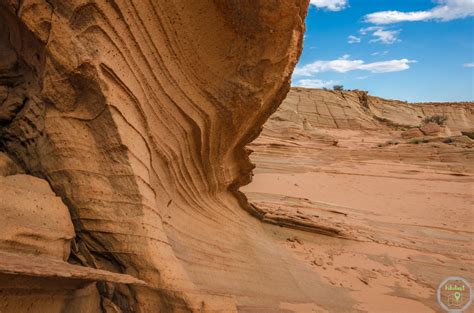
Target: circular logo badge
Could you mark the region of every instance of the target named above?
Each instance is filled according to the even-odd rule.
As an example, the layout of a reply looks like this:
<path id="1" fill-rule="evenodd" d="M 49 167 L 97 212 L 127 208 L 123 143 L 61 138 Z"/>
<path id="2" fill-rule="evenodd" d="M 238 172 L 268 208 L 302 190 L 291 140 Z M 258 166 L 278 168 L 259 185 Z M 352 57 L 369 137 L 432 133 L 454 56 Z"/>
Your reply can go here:
<path id="1" fill-rule="evenodd" d="M 473 296 L 471 288 L 467 280 L 461 277 L 447 277 L 439 286 L 437 292 L 437 299 L 440 306 L 444 308 L 447 312 L 452 313 L 460 313 L 467 309 L 471 305 Z"/>

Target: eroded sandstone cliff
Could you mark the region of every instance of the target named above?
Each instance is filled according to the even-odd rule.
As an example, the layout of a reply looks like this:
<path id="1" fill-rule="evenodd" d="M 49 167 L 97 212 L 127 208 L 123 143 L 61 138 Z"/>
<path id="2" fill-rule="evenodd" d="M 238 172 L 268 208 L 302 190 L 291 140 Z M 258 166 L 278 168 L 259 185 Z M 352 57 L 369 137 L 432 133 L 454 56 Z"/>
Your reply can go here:
<path id="1" fill-rule="evenodd" d="M 258 135 L 264 122 L 289 91 L 289 78 L 301 51 L 307 0 L 218 1 L 113 1 L 1 0 L 0 7 L 0 147 L 10 161 L 2 171 L 8 175 L 1 181 L 3 209 L 26 213 L 13 219 L 2 216 L 1 227 L 21 226 L 23 219 L 46 225 L 47 233 L 39 231 L 34 224 L 27 226 L 36 231 L 22 238 L 19 233 L 2 232 L 3 246 L 15 255 L 1 256 L 2 290 L 0 312 L 221 312 L 279 310 L 281 300 L 300 303 L 313 302 L 316 292 L 307 288 L 315 276 L 305 272 L 287 252 L 277 249 L 269 231 L 244 210 L 246 199 L 237 189 L 250 181 L 252 167 L 245 146 Z M 100 274 L 67 274 L 71 265 L 75 271 L 101 270 Z M 15 175 L 13 165 L 29 175 Z M 37 263 L 46 264 L 38 277 Z M 22 276 L 23 283 L 8 281 Z M 53 264 L 42 263 L 54 256 Z M 11 268 L 23 269 L 21 276 Z M 47 203 L 48 211 L 38 212 Z M 112 273 L 122 273 L 137 277 L 121 276 Z"/>
<path id="2" fill-rule="evenodd" d="M 403 128 L 416 127 L 420 125 L 424 118 L 435 115 L 442 115 L 446 117 L 447 126 L 452 130 L 456 131 L 470 129 L 474 129 L 474 107 L 472 102 L 454 103 L 409 103 L 397 100 L 389 100 L 369 95 L 366 91 L 355 90 L 351 91 L 340 91 L 300 88 L 293 88 L 285 100 L 278 113 L 272 117 L 277 120 L 279 116 L 302 125 L 303 118 L 316 127 L 346 129 L 376 129 L 396 127 Z"/>

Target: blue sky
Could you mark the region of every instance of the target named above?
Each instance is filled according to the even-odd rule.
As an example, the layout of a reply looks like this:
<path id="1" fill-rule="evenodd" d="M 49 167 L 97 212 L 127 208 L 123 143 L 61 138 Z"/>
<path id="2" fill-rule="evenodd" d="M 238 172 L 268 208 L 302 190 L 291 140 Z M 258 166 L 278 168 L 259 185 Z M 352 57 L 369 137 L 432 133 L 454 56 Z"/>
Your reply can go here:
<path id="1" fill-rule="evenodd" d="M 341 84 L 346 88 L 367 90 L 373 95 L 412 102 L 435 101 L 474 101 L 474 0 L 312 0 L 306 22 L 306 30 L 303 53 L 293 76 L 293 86 L 321 88 Z"/>

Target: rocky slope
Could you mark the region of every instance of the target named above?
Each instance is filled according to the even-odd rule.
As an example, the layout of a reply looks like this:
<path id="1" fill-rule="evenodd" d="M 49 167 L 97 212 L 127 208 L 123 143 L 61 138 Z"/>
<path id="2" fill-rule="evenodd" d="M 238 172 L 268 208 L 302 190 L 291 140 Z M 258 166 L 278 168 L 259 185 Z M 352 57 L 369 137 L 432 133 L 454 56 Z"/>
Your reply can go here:
<path id="1" fill-rule="evenodd" d="M 250 157 L 256 165 L 254 180 L 250 185 L 243 188 L 251 203 L 255 214 L 265 223 L 286 226 L 276 231 L 283 246 L 322 278 L 321 286 L 333 287 L 339 306 L 323 304 L 327 312 L 439 312 L 440 308 L 436 300 L 436 290 L 440 282 L 448 276 L 461 276 L 472 282 L 474 278 L 474 231 L 473 227 L 474 141 L 462 133 L 473 135 L 474 125 L 474 103 L 411 104 L 372 97 L 361 91 L 331 91 L 294 88 L 280 107 L 265 124 L 263 134 L 249 146 L 255 151 Z M 432 123 L 419 127 L 423 118 L 438 114 L 448 117 L 444 128 Z M 300 307 L 299 312 L 311 312 L 308 308 Z"/>
<path id="2" fill-rule="evenodd" d="M 289 90 L 289 79 L 301 51 L 304 22 L 308 0 L 231 2 L 218 0 L 192 1 L 118 1 L 0 0 L 0 147 L 8 160 L 2 181 L 2 209 L 13 212 L 0 220 L 0 227 L 9 231 L 1 234 L 1 249 L 15 256 L 0 255 L 2 277 L 1 312 L 89 312 L 221 312 L 279 310 L 280 300 L 308 303 L 315 297 L 304 292 L 311 278 L 285 250 L 277 249 L 271 233 L 245 211 L 246 198 L 236 190 L 250 180 L 251 165 L 244 146 L 258 136 L 263 123 L 276 108 Z M 12 176 L 13 164 L 28 175 Z M 12 278 L 25 277 L 23 282 L 8 282 Z"/>

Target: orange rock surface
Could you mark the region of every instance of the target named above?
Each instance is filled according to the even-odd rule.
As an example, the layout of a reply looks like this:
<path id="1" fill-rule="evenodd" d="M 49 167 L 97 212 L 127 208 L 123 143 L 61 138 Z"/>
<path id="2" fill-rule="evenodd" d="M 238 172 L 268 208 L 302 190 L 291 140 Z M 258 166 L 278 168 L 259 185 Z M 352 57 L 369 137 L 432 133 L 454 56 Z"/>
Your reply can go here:
<path id="1" fill-rule="evenodd" d="M 472 228 L 468 192 L 472 179 L 472 141 L 461 133 L 473 127 L 471 104 L 432 104 L 412 105 L 370 97 L 362 91 L 340 93 L 294 89 L 279 110 L 267 121 L 262 135 L 251 146 L 257 169 L 254 182 L 242 194 L 241 188 L 252 180 L 249 144 L 258 137 L 266 120 L 273 114 L 290 90 L 290 78 L 301 51 L 308 0 L 199 1 L 179 0 L 168 1 L 0 0 L 0 210 L 0 313 L 159 312 L 376 312 L 388 304 L 408 311 L 427 312 L 434 309 L 433 290 L 437 278 L 449 273 L 469 276 L 472 271 Z M 401 128 L 418 127 L 424 116 L 446 114 L 452 135 L 423 137 L 417 146 L 401 140 Z M 443 193 L 442 198 L 433 196 L 433 189 Z M 401 144 L 387 144 L 386 140 L 399 140 Z M 380 185 L 394 192 L 379 191 Z"/>
<path id="2" fill-rule="evenodd" d="M 291 74 L 300 54 L 308 0 L 274 1 L 119 1 L 1 0 L 0 5 L 0 124 L 0 147 L 29 175 L 44 178 L 54 193 L 48 201 L 64 201 L 57 209 L 67 207 L 75 232 L 71 234 L 70 223 L 63 217 L 61 226 L 50 220 L 47 228 L 55 236 L 40 236 L 71 246 L 67 261 L 78 265 L 131 275 L 145 282 L 147 287 L 98 283 L 96 288 L 88 289 L 88 296 L 99 299 L 103 310 L 125 312 L 222 312 L 279 310 L 281 299 L 298 303 L 314 302 L 314 295 L 304 293 L 312 280 L 286 250 L 278 249 L 271 232 L 244 210 L 245 198 L 237 189 L 250 181 L 252 167 L 244 146 L 258 136 L 264 122 L 287 94 Z M 36 297 L 55 297 L 54 291 L 41 293 L 11 284 L 12 294 L 31 293 L 25 304 L 35 312 L 61 312 L 57 303 L 49 307 L 35 305 Z M 26 218 L 34 220 L 33 198 L 23 194 Z M 6 299 L 0 308 L 1 313 L 18 311 Z M 59 255 L 59 248 L 51 246 L 42 253 Z M 36 249 L 23 249 L 27 254 L 42 247 L 43 242 Z M 15 223 L 3 219 L 1 225 Z"/>
<path id="3" fill-rule="evenodd" d="M 276 231 L 282 245 L 321 277 L 320 285 L 332 289 L 339 305 L 316 302 L 329 312 L 440 312 L 441 308 L 436 301 L 436 289 L 447 276 L 461 276 L 472 282 L 474 278 L 474 228 L 473 184 L 474 180 L 474 141 L 460 133 L 472 128 L 474 103 L 410 104 L 368 96 L 360 91 L 331 91 L 294 88 L 275 114 L 270 117 L 261 136 L 249 146 L 255 151 L 251 157 L 256 166 L 253 182 L 243 188 L 257 216 L 266 223 L 286 226 Z M 427 124 L 425 136 L 419 129 L 415 139 L 402 138 L 406 128 L 419 126 L 424 118 L 437 114 L 448 117 L 446 123 L 453 133 L 438 132 L 442 127 Z M 311 312 L 310 307 L 300 307 L 294 312 Z"/>

